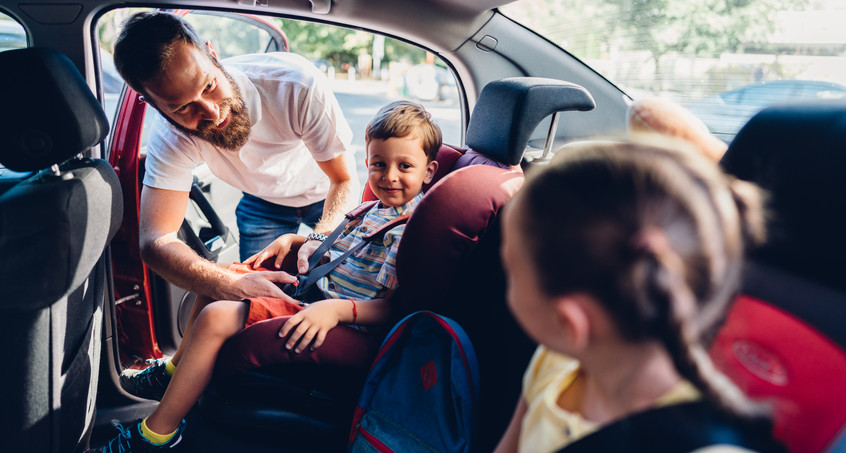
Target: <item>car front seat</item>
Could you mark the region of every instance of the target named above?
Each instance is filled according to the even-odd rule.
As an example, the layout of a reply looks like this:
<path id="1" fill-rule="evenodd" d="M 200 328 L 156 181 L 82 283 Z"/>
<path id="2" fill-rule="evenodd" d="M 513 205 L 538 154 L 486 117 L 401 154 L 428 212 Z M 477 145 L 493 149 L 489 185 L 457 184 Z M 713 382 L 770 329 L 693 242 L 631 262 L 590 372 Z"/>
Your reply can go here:
<path id="1" fill-rule="evenodd" d="M 6 451 L 69 452 L 83 447 L 93 426 L 104 303 L 109 297 L 105 249 L 121 223 L 122 201 L 117 176 L 107 161 L 79 156 L 102 141 L 108 132 L 108 122 L 100 105 L 76 67 L 64 54 L 39 47 L 0 52 L 0 96 L 4 106 L 0 113 L 0 165 L 0 206 L 0 341 L 6 348 L 0 379 L 0 443 Z"/>
<path id="2" fill-rule="evenodd" d="M 744 278 L 742 291 L 712 347 L 712 354 L 718 366 L 750 396 L 772 406 L 775 434 L 794 453 L 813 453 L 846 449 L 846 441 L 837 439 L 846 429 L 846 332 L 842 325 L 846 317 L 846 267 L 843 260 L 846 255 L 846 129 L 846 102 L 822 103 L 794 104 L 768 108 L 754 116 L 741 130 L 720 162 L 729 173 L 758 184 L 765 190 L 768 210 L 768 243 L 753 253 Z"/>

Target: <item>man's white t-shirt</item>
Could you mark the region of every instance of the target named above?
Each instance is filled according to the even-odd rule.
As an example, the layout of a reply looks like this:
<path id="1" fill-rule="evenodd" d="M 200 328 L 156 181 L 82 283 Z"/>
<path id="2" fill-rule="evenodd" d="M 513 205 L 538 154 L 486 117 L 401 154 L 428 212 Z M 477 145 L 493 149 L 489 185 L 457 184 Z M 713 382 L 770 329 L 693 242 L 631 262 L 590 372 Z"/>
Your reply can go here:
<path id="1" fill-rule="evenodd" d="M 214 175 L 242 191 L 277 204 L 294 207 L 302 207 L 324 199 L 330 186 L 329 180 L 316 163 L 330 160 L 341 155 L 345 156 L 350 176 L 357 182 L 356 164 L 351 145 L 352 132 L 324 75 L 302 56 L 288 53 L 247 54 L 225 60 L 223 64 L 240 89 L 252 124 L 250 136 L 246 144 L 238 151 L 220 149 L 201 139 L 187 135 L 178 130 L 151 108 L 147 112 L 157 116 L 148 146 L 144 184 L 151 187 L 180 191 L 189 191 L 192 183 L 192 169 L 204 161 Z"/>

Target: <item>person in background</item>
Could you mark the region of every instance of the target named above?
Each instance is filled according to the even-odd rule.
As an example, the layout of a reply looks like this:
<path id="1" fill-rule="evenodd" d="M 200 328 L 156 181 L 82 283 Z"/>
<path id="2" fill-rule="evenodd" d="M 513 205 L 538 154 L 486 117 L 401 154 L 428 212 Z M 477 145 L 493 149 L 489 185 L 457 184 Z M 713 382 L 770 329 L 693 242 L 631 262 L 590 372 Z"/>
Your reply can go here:
<path id="1" fill-rule="evenodd" d="M 627 111 L 627 124 L 631 134 L 653 133 L 684 140 L 692 144 L 704 155 L 715 162 L 719 162 L 729 146 L 712 134 L 704 123 L 690 111 L 670 100 L 658 97 L 645 97 L 634 100 Z"/>

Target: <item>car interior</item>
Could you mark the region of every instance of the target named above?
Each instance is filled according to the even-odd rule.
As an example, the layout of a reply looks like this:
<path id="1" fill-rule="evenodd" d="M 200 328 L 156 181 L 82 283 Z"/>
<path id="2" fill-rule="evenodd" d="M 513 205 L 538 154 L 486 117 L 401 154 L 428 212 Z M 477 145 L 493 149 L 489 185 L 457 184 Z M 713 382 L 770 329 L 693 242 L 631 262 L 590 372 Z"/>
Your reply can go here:
<path id="1" fill-rule="evenodd" d="M 0 373 L 3 400 L 0 436 L 3 451 L 78 452 L 114 437 L 111 420 L 127 423 L 149 414 L 157 402 L 135 398 L 119 388 L 121 370 L 173 353 L 195 296 L 170 284 L 143 264 L 138 248 L 139 203 L 144 167 L 143 132 L 147 105 L 127 86 L 118 94 L 114 119 L 103 112 L 109 96 L 96 23 L 128 6 L 114 0 L 82 0 L 69 5 L 0 0 L 0 12 L 24 28 L 26 48 L 0 51 L 0 93 L 5 107 L 0 114 L 0 333 L 13 356 Z M 438 174 L 406 227 L 398 261 L 397 317 L 425 308 L 456 320 L 469 334 L 478 356 L 482 381 L 477 451 L 491 451 L 506 428 L 519 396 L 524 369 L 535 346 L 516 324 L 505 303 L 505 277 L 500 261 L 499 212 L 530 170 L 568 142 L 624 136 L 629 95 L 587 63 L 501 12 L 505 0 L 354 0 L 266 1 L 196 0 L 189 5 L 153 0 L 136 6 L 167 9 L 189 6 L 204 16 L 240 14 L 262 27 L 278 18 L 365 31 L 416 46 L 435 56 L 455 79 L 458 134 L 440 149 Z M 793 452 L 809 453 L 846 451 L 846 395 L 841 384 L 846 375 L 846 339 L 840 326 L 846 314 L 846 287 L 842 278 L 846 203 L 841 149 L 846 133 L 846 102 L 786 103 L 763 110 L 743 125 L 720 164 L 728 173 L 759 184 L 767 193 L 769 237 L 766 245 L 754 252 L 743 278 L 743 289 L 709 350 L 717 365 L 749 395 L 773 407 L 775 436 Z M 345 451 L 353 410 L 367 370 L 269 364 L 248 371 L 236 367 L 238 354 L 264 333 L 254 325 L 233 338 L 220 353 L 217 376 L 188 417 L 193 451 Z M 236 260 L 237 236 L 218 200 L 232 192 L 198 168 L 191 194 L 193 216 L 180 231 L 180 237 L 206 259 L 223 263 Z M 297 50 L 295 35 L 271 26 L 269 50 Z M 366 188 L 361 200 L 373 199 Z"/>
<path id="2" fill-rule="evenodd" d="M 418 310 L 429 310 L 450 317 L 463 327 L 474 342 L 481 372 L 485 377 L 481 384 L 480 417 L 478 442 L 482 451 L 492 449 L 507 425 L 518 393 L 522 372 L 534 348 L 506 310 L 503 272 L 499 258 L 499 212 L 522 181 L 521 162 L 529 137 L 540 120 L 560 111 L 590 110 L 594 105 L 589 93 L 581 87 L 567 82 L 538 78 L 510 78 L 492 83 L 484 88 L 472 115 L 468 132 L 468 148 L 459 150 L 444 144 L 438 155 L 439 173 L 409 220 L 397 257 L 400 286 L 392 301 L 398 309 L 394 315 L 397 320 Z M 265 435 L 269 442 L 280 433 L 311 433 L 305 437 L 313 447 L 316 439 L 328 441 L 327 448 L 343 449 L 357 396 L 368 370 L 308 364 L 287 364 L 283 366 L 266 363 L 262 368 L 237 372 L 240 357 L 260 339 L 272 334 L 278 326 L 261 323 L 245 329 L 227 342 L 218 359 L 216 374 L 225 378 L 201 399 L 199 406 L 207 420 L 221 420 L 227 425 L 271 427 Z M 504 369 L 501 365 L 503 355 L 521 365 Z M 249 435 L 254 439 L 261 436 L 252 428 Z M 469 301 L 484 301 L 485 308 Z M 496 274 L 498 284 L 488 284 Z"/>

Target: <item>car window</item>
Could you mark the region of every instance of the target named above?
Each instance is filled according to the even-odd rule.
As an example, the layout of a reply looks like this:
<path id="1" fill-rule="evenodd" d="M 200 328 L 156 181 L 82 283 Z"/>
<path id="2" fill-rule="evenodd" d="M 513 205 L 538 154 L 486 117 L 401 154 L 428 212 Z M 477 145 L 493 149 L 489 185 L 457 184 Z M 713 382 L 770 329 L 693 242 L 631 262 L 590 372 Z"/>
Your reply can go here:
<path id="1" fill-rule="evenodd" d="M 0 13 L 0 52 L 10 50 L 28 47 L 26 31 L 23 26 L 7 15 L 1 12 Z M 0 163 L 0 169 L 5 169 L 5 167 Z"/>
<path id="2" fill-rule="evenodd" d="M 0 11 L 0 52 L 15 49 L 27 47 L 27 36 L 23 26 L 10 17 Z"/>
<path id="3" fill-rule="evenodd" d="M 233 20 L 234 14 L 204 11 L 192 11 L 185 16 L 196 28 L 202 40 L 209 40 L 220 58 L 250 53 L 281 50 L 281 40 L 293 52 L 301 55 L 312 61 L 328 77 L 345 116 L 353 132 L 353 142 L 360 180 L 366 181 L 364 131 L 367 124 L 381 107 L 397 99 L 411 99 L 424 105 L 442 129 L 445 143 L 460 145 L 462 141 L 462 121 L 457 83 L 453 74 L 437 57 L 421 48 L 376 34 L 329 25 L 296 20 L 258 16 L 252 16 L 276 30 L 278 46 L 273 43 L 273 36 L 245 28 L 243 18 Z M 103 16 L 98 26 L 102 52 L 110 60 L 109 48 L 122 21 L 138 10 L 126 8 L 112 11 Z M 145 141 L 153 115 L 147 114 L 145 120 L 142 148 Z M 107 109 L 110 119 L 114 117 L 114 110 Z"/>
<path id="4" fill-rule="evenodd" d="M 607 0 L 596 2 L 569 0 L 524 0 L 501 7 L 504 14 L 526 25 L 582 60 L 634 98 L 655 94 L 672 99 L 691 109 L 722 139 L 729 142 L 749 117 L 767 105 L 802 99 L 840 98 L 846 93 L 846 37 L 846 3 L 839 0 L 765 0 L 736 2 L 673 0 Z"/>

